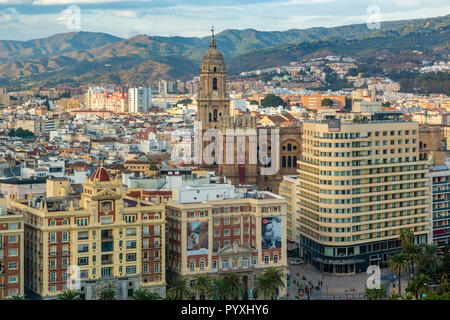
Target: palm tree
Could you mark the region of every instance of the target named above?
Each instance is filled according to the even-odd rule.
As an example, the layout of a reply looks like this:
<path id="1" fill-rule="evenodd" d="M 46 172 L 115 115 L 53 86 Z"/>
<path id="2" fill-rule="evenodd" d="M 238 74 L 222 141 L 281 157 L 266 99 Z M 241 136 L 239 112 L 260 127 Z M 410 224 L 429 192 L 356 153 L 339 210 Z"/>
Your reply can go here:
<path id="1" fill-rule="evenodd" d="M 261 297 L 264 299 L 268 298 L 272 298 L 273 296 L 277 295 L 277 291 L 275 287 L 272 284 L 272 280 L 266 277 L 265 274 L 260 274 L 256 279 L 254 290 L 254 291 L 256 297 Z"/>
<path id="2" fill-rule="evenodd" d="M 239 299 L 239 296 L 241 296 L 245 294 L 245 288 L 241 278 L 238 274 L 233 272 L 229 272 L 224 276 L 224 280 L 225 280 L 229 289 L 232 299 L 236 299 L 235 300 Z"/>
<path id="3" fill-rule="evenodd" d="M 26 295 L 21 295 L 23 296 L 17 295 L 13 295 L 15 296 L 11 296 L 10 299 L 11 300 L 28 300 L 26 297 Z"/>
<path id="4" fill-rule="evenodd" d="M 211 287 L 211 279 L 209 276 L 205 275 L 200 275 L 195 278 L 194 286 L 191 288 L 198 294 L 199 294 L 201 298 L 202 296 L 206 297 Z"/>
<path id="5" fill-rule="evenodd" d="M 421 255 L 419 259 L 418 272 L 423 273 L 428 275 L 435 280 L 438 281 L 441 276 L 440 270 L 441 270 L 443 266 L 443 260 L 439 257 L 437 248 L 436 244 L 426 244 L 422 249 Z"/>
<path id="6" fill-rule="evenodd" d="M 59 294 L 58 293 L 57 300 L 82 300 L 78 292 L 74 290 L 67 290 L 63 292 Z"/>
<path id="7" fill-rule="evenodd" d="M 404 247 L 403 251 L 408 260 L 409 260 L 411 268 L 410 269 L 412 277 L 411 275 L 410 279 L 414 276 L 415 272 L 415 264 L 416 266 L 419 262 L 420 256 L 422 250 L 420 246 L 412 243 Z"/>
<path id="8" fill-rule="evenodd" d="M 144 288 L 143 290 L 142 288 L 134 291 L 133 296 L 134 299 L 137 300 L 158 300 L 162 298 L 157 294 L 152 292 L 151 292 L 147 289 Z"/>
<path id="9" fill-rule="evenodd" d="M 400 296 L 401 294 L 401 273 L 409 269 L 409 264 L 407 259 L 403 253 L 399 253 L 390 257 L 388 261 L 389 267 L 393 272 L 397 274 L 398 280 L 398 289 Z"/>
<path id="10" fill-rule="evenodd" d="M 401 242 L 401 245 L 403 249 L 407 247 L 408 245 L 413 244 L 414 240 L 414 234 L 410 229 L 406 228 L 401 230 L 399 238 Z"/>
<path id="11" fill-rule="evenodd" d="M 209 298 L 215 300 L 224 300 L 233 299 L 233 293 L 230 289 L 230 287 L 225 277 L 220 277 L 215 279 L 214 278 L 211 289 L 208 293 L 209 293 Z"/>
<path id="12" fill-rule="evenodd" d="M 111 288 L 108 287 L 101 289 L 98 294 L 98 300 L 115 300 L 116 298 L 116 291 Z"/>
<path id="13" fill-rule="evenodd" d="M 284 278 L 284 274 L 281 270 L 271 267 L 269 269 L 268 267 L 264 273 L 264 276 L 270 281 L 272 286 L 276 289 L 277 293 L 275 296 L 277 296 L 279 290 L 285 287 L 285 284 L 283 280 Z"/>
<path id="14" fill-rule="evenodd" d="M 171 282 L 167 291 L 166 298 L 170 300 L 187 300 L 191 299 L 191 293 L 187 286 L 187 279 L 184 277 L 178 277 Z"/>
<path id="15" fill-rule="evenodd" d="M 429 290 L 428 284 L 431 279 L 427 275 L 419 273 L 414 278 L 409 284 L 406 290 L 412 294 L 417 298 L 421 297 L 423 293 L 428 292 Z"/>

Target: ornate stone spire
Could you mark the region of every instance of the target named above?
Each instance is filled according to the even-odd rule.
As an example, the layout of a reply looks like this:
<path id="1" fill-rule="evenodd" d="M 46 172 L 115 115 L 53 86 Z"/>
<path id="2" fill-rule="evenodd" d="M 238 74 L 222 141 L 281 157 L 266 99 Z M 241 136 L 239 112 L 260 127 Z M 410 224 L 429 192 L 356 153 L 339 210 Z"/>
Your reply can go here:
<path id="1" fill-rule="evenodd" d="M 214 33 L 214 26 L 212 26 L 211 30 L 212 34 L 210 46 L 210 48 L 212 48 L 216 49 L 216 43 Z"/>

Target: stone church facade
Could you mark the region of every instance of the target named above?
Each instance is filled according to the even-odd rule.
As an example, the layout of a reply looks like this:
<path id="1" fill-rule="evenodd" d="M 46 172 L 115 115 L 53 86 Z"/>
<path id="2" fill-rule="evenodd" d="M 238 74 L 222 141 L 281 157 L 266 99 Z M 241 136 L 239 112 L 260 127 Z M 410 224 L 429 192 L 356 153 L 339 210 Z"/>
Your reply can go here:
<path id="1" fill-rule="evenodd" d="M 202 137 L 205 137 L 205 132 L 210 129 L 215 129 L 222 134 L 222 142 L 216 138 L 202 142 L 203 157 L 209 151 L 208 146 L 214 141 L 222 146 L 222 149 L 216 149 L 211 153 L 216 159 L 212 165 L 202 161 L 202 166 L 209 169 L 213 169 L 219 174 L 235 185 L 245 185 L 254 184 L 258 186 L 258 190 L 264 190 L 278 193 L 279 185 L 285 175 L 297 175 L 297 162 L 301 154 L 301 128 L 297 126 L 290 127 L 258 128 L 256 118 L 249 115 L 237 116 L 230 116 L 230 100 L 227 90 L 227 69 L 222 54 L 217 48 L 214 33 L 211 39 L 210 47 L 204 56 L 200 68 L 200 87 L 197 100 L 198 119 L 201 123 Z M 275 167 L 274 160 L 278 162 L 278 170 L 269 170 L 271 174 L 264 174 L 263 168 Z M 262 129 L 267 131 L 267 137 L 261 145 L 259 141 Z M 268 159 L 264 165 L 260 160 L 260 152 L 267 153 Z M 272 129 L 278 130 L 277 137 L 272 138 Z M 224 154 L 214 154 L 218 150 L 222 150 Z M 278 146 L 271 146 L 274 142 Z M 234 134 L 233 138 L 230 133 Z"/>

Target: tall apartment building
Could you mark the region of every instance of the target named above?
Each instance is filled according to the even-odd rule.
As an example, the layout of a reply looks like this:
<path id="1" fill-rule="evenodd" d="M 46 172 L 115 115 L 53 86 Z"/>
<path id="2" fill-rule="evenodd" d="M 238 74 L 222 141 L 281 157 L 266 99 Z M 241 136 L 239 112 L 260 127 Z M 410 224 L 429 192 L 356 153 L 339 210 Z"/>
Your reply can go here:
<path id="1" fill-rule="evenodd" d="M 13 214 L 12 212 L 8 212 L 5 205 L 0 205 L 0 299 L 3 299 L 14 296 L 20 296 L 24 295 L 24 226 L 23 215 L 19 214 Z"/>
<path id="2" fill-rule="evenodd" d="M 398 238 L 401 230 L 407 228 L 414 232 L 416 243 L 431 243 L 430 216 L 430 196 L 428 178 L 426 174 L 428 170 L 427 162 L 419 159 L 418 123 L 400 120 L 400 114 L 379 112 L 371 115 L 354 115 L 353 120 L 305 121 L 303 125 L 303 153 L 299 165 L 299 183 L 297 195 L 297 213 L 300 224 L 300 243 L 305 255 L 316 267 L 325 272 L 342 273 L 364 272 L 370 264 L 382 265 L 387 262 L 390 255 L 400 250 L 400 242 Z"/>
<path id="3" fill-rule="evenodd" d="M 141 87 L 137 88 L 129 88 L 128 93 L 128 113 L 147 113 L 152 106 L 152 93 L 150 88 L 146 87 Z"/>
<path id="4" fill-rule="evenodd" d="M 298 175 L 294 176 L 284 176 L 280 184 L 279 191 L 279 195 L 283 197 L 287 200 L 287 220 L 287 235 L 287 240 L 294 242 L 299 242 L 299 234 L 297 225 L 296 204 L 296 192 L 298 184 Z"/>
<path id="5" fill-rule="evenodd" d="M 429 171 L 430 181 L 432 188 L 432 221 L 433 241 L 439 248 L 443 248 L 445 245 L 450 244 L 450 168 L 448 164 L 442 164 L 430 166 Z"/>
<path id="6" fill-rule="evenodd" d="M 69 195 L 70 180 L 66 178 L 55 178 L 47 180 L 47 194 L 44 198 L 30 196 L 28 200 L 13 199 L 10 203 L 11 209 L 24 215 L 25 223 L 25 287 L 39 298 L 54 299 L 58 294 L 67 289 L 68 271 L 69 266 L 76 266 L 80 269 L 79 277 L 81 284 L 79 291 L 82 298 L 89 300 L 96 299 L 98 292 L 102 287 L 111 286 L 116 292 L 116 299 L 128 299 L 137 288 L 144 287 L 165 297 L 165 214 L 164 205 L 133 198 L 126 196 L 119 180 L 111 178 L 107 170 L 100 166 L 85 182 L 81 196 Z"/>
<path id="7" fill-rule="evenodd" d="M 279 196 L 269 192 L 238 193 L 238 189 L 231 185 L 202 185 L 197 187 L 192 186 L 173 189 L 172 200 L 166 204 L 167 220 L 167 257 L 168 267 L 171 273 L 187 277 L 193 286 L 193 278 L 198 275 L 207 275 L 213 277 L 232 271 L 242 275 L 244 285 L 246 293 L 243 298 L 247 298 L 250 291 L 254 287 L 256 277 L 263 272 L 266 267 L 274 267 L 281 270 L 286 274 L 287 264 L 286 249 L 286 200 Z M 279 292 L 280 297 L 286 294 L 285 288 Z"/>

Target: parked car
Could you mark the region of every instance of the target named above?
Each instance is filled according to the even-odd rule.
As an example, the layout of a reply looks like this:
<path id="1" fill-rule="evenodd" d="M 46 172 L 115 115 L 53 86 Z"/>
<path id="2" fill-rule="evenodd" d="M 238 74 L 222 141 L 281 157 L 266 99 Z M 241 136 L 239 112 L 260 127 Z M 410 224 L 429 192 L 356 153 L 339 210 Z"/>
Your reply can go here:
<path id="1" fill-rule="evenodd" d="M 290 264 L 293 265 L 301 265 L 307 263 L 302 259 L 294 259 L 290 261 Z"/>

